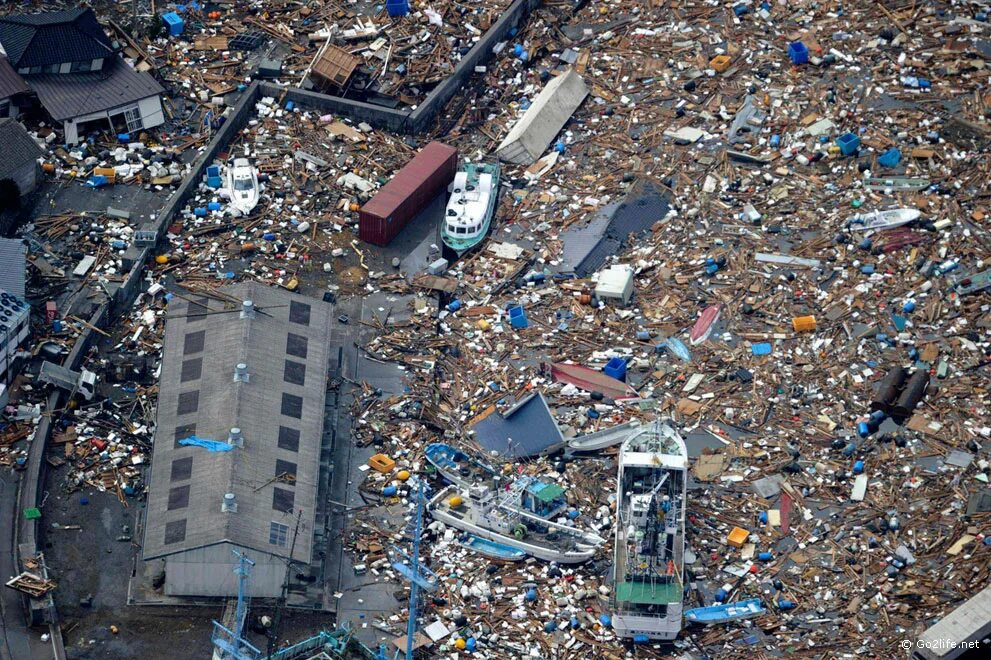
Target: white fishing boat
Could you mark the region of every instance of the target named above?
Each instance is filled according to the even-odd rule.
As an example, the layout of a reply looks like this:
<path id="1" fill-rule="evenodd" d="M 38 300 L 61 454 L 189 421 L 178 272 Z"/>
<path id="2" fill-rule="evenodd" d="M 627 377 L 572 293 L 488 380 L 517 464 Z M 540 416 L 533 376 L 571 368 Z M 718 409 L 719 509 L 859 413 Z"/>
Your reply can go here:
<path id="1" fill-rule="evenodd" d="M 226 176 L 227 191 L 230 197 L 230 205 L 236 210 L 245 215 L 249 214 L 259 202 L 260 188 L 256 171 L 247 158 L 237 158 L 227 167 Z"/>
<path id="2" fill-rule="evenodd" d="M 434 519 L 478 537 L 520 550 L 539 559 L 567 564 L 581 563 L 592 558 L 605 540 L 597 535 L 575 527 L 554 522 L 530 515 L 514 507 L 502 506 L 502 494 L 498 479 L 489 484 L 474 484 L 464 496 L 455 485 L 449 486 L 435 495 L 428 504 L 428 510 Z"/>
<path id="3" fill-rule="evenodd" d="M 448 186 L 451 193 L 441 227 L 441 237 L 444 244 L 459 256 L 479 244 L 487 235 L 498 199 L 500 175 L 499 165 L 486 163 L 476 164 L 465 163 L 455 175 L 454 181 Z"/>
<path id="4" fill-rule="evenodd" d="M 901 208 L 882 211 L 875 211 L 851 216 L 846 224 L 854 231 L 873 232 L 901 226 L 912 222 L 921 217 L 921 213 L 918 209 Z"/>
<path id="5" fill-rule="evenodd" d="M 688 459 L 684 441 L 673 427 L 658 420 L 644 427 L 624 442 L 619 457 L 616 530 L 613 573 L 612 624 L 617 636 L 640 642 L 675 639 L 682 627 L 684 584 L 683 574 L 686 494 Z"/>

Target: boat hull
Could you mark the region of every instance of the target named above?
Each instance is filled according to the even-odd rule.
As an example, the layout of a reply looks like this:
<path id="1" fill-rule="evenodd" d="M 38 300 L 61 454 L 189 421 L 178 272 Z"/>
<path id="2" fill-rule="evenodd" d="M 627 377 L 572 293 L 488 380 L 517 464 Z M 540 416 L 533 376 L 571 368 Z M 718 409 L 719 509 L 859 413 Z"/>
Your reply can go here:
<path id="1" fill-rule="evenodd" d="M 612 614 L 612 626 L 616 635 L 622 638 L 632 638 L 643 635 L 652 640 L 672 640 L 676 639 L 682 627 L 682 604 L 669 605 L 665 617 L 619 614 Z"/>
<path id="2" fill-rule="evenodd" d="M 476 553 L 481 555 L 491 560 L 507 562 L 517 562 L 526 558 L 527 554 L 521 550 L 473 535 L 469 535 L 468 539 L 461 541 L 461 545 Z"/>
<path id="3" fill-rule="evenodd" d="M 499 195 L 500 175 L 500 169 L 498 165 L 490 164 L 482 164 L 478 165 L 465 165 L 466 170 L 492 174 L 493 179 L 491 192 L 482 221 L 482 228 L 478 235 L 468 238 L 460 238 L 448 232 L 447 227 L 447 217 L 442 220 L 440 233 L 442 242 L 446 250 L 459 257 L 476 247 L 485 239 L 491 227 L 491 222 L 494 215 Z"/>

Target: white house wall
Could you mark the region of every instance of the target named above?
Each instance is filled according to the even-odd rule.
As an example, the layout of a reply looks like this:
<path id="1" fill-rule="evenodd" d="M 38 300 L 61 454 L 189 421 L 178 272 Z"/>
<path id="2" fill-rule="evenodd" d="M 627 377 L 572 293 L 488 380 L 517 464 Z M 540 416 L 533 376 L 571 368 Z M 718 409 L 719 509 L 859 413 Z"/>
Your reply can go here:
<path id="1" fill-rule="evenodd" d="M 133 102 L 109 110 L 78 116 L 63 122 L 66 144 L 75 144 L 79 143 L 78 124 L 99 119 L 108 119 L 111 115 L 121 113 L 124 109 L 134 106 Z M 161 125 L 165 120 L 160 98 L 157 94 L 138 101 L 136 105 L 142 118 L 143 129 L 149 129 Z"/>

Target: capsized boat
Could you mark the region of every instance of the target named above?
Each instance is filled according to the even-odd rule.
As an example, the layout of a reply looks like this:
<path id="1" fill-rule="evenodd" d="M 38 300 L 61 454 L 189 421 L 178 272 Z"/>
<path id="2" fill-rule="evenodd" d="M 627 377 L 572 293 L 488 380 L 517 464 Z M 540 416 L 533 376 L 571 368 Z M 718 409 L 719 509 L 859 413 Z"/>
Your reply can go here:
<path id="1" fill-rule="evenodd" d="M 892 176 L 894 177 L 873 177 L 868 179 L 865 186 L 868 190 L 887 193 L 892 193 L 921 190 L 929 187 L 931 183 L 929 179 L 923 178 Z"/>
<path id="2" fill-rule="evenodd" d="M 478 537 L 517 549 L 539 559 L 568 564 L 582 563 L 592 558 L 604 541 L 599 535 L 567 525 L 524 514 L 519 508 L 504 506 L 502 489 L 498 478 L 489 483 L 472 485 L 464 496 L 456 485 L 448 486 L 436 494 L 429 502 L 428 509 L 434 519 Z"/>
<path id="3" fill-rule="evenodd" d="M 499 192 L 500 168 L 498 164 L 482 163 L 474 164 L 466 162 L 457 173 L 449 187 L 450 196 L 441 228 L 441 237 L 444 244 L 459 256 L 479 244 L 488 233 L 494 213 Z"/>
<path id="4" fill-rule="evenodd" d="M 227 187 L 230 198 L 230 205 L 239 212 L 246 215 L 252 211 L 259 201 L 260 189 L 256 170 L 246 158 L 236 158 L 227 169 L 226 173 L 227 179 Z"/>
<path id="5" fill-rule="evenodd" d="M 464 452 L 444 443 L 432 443 L 425 448 L 425 458 L 448 481 L 453 484 L 466 489 L 473 483 L 490 478 L 496 474 L 496 470 L 490 466 Z"/>
<path id="6" fill-rule="evenodd" d="M 690 341 L 693 346 L 702 343 L 708 339 L 712 331 L 715 324 L 719 319 L 721 312 L 721 305 L 716 304 L 708 307 L 703 311 L 693 326 L 690 332 Z"/>
<path id="7" fill-rule="evenodd" d="M 685 619 L 690 623 L 710 625 L 719 624 L 759 616 L 766 612 L 760 599 L 754 598 L 732 603 L 723 604 L 691 609 L 684 612 Z"/>
<path id="8" fill-rule="evenodd" d="M 851 230 L 857 231 L 872 232 L 901 226 L 917 220 L 922 214 L 918 209 L 900 208 L 890 210 L 869 212 L 852 216 L 848 219 L 847 224 Z"/>
<path id="9" fill-rule="evenodd" d="M 619 453 L 617 512 L 614 553 L 612 602 L 613 607 L 612 624 L 618 637 L 645 640 L 673 640 L 681 630 L 684 589 L 684 549 L 686 494 L 688 459 L 685 443 L 673 426 L 656 419 L 625 441 Z"/>
<path id="10" fill-rule="evenodd" d="M 463 546 L 492 560 L 511 562 L 521 561 L 527 557 L 527 553 L 523 551 L 505 544 L 499 543 L 470 534 L 467 534 L 458 542 Z"/>

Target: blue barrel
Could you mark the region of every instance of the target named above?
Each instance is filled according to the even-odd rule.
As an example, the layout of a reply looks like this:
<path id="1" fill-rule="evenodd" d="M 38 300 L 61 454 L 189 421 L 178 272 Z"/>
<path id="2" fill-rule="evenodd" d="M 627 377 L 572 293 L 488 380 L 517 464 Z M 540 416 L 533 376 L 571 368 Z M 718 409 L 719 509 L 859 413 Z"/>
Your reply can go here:
<path id="1" fill-rule="evenodd" d="M 864 469 L 864 461 L 859 460 L 854 463 L 853 470 L 854 474 L 859 474 L 863 473 Z"/>
<path id="2" fill-rule="evenodd" d="M 649 643 L 650 639 L 647 635 L 642 634 L 638 634 L 633 637 L 633 642 L 636 644 L 644 644 Z"/>
<path id="3" fill-rule="evenodd" d="M 393 485 L 388 486 L 384 487 L 382 492 L 384 496 L 391 497 L 396 495 L 398 491 L 397 487 Z"/>
<path id="4" fill-rule="evenodd" d="M 220 211 L 222 207 L 220 203 L 218 202 L 209 202 L 207 207 L 209 211 Z"/>
<path id="5" fill-rule="evenodd" d="M 910 299 L 909 301 L 905 302 L 903 306 L 903 312 L 908 313 L 913 312 L 916 308 L 916 303 Z"/>
<path id="6" fill-rule="evenodd" d="M 552 620 L 545 623 L 543 628 L 545 632 L 550 633 L 556 631 L 558 626 L 556 621 Z"/>
<path id="7" fill-rule="evenodd" d="M 458 299 L 456 299 L 447 305 L 447 310 L 451 312 L 457 312 L 462 306 L 462 302 Z"/>
<path id="8" fill-rule="evenodd" d="M 295 105 L 293 101 L 288 101 L 286 104 L 285 109 L 288 111 L 293 111 L 295 107 Z"/>
<path id="9" fill-rule="evenodd" d="M 868 422 L 858 422 L 857 427 L 858 435 L 862 438 L 868 437 L 871 433 Z"/>
<path id="10" fill-rule="evenodd" d="M 868 238 L 863 239 L 859 245 L 859 248 L 863 250 L 870 250 L 872 246 L 872 239 Z"/>
<path id="11" fill-rule="evenodd" d="M 470 652 L 474 652 L 477 647 L 477 640 L 473 637 L 469 637 L 466 642 L 466 650 Z"/>
<path id="12" fill-rule="evenodd" d="M 777 605 L 780 610 L 788 610 L 793 609 L 797 606 L 795 603 L 787 599 L 781 598 L 783 599 L 779 599 Z"/>
<path id="13" fill-rule="evenodd" d="M 728 592 L 725 589 L 721 588 L 716 591 L 714 595 L 714 600 L 717 602 L 725 602 L 728 596 Z"/>
<path id="14" fill-rule="evenodd" d="M 758 559 L 761 561 L 768 562 L 773 560 L 773 554 L 770 552 L 762 552 L 758 554 Z"/>
<path id="15" fill-rule="evenodd" d="M 207 214 L 207 209 L 204 207 L 196 207 L 194 210 L 194 215 L 197 217 L 205 217 Z"/>
<path id="16" fill-rule="evenodd" d="M 572 629 L 577 629 L 580 627 L 580 623 L 579 619 L 575 616 L 572 616 L 570 620 L 570 624 L 569 624 Z"/>
<path id="17" fill-rule="evenodd" d="M 537 597 L 537 590 L 534 588 L 530 588 L 525 595 L 525 600 L 528 602 L 532 602 L 536 601 Z"/>
<path id="18" fill-rule="evenodd" d="M 600 624 L 606 627 L 611 627 L 611 616 L 605 613 L 600 614 L 599 620 Z M 987 538 L 991 539 L 991 535 Z"/>
<path id="19" fill-rule="evenodd" d="M 52 321 L 53 325 L 53 331 L 57 333 L 62 332 L 63 328 L 63 323 L 60 319 L 56 319 Z"/>
<path id="20" fill-rule="evenodd" d="M 262 237 L 264 240 L 268 241 L 272 241 L 276 240 L 276 234 L 272 232 L 265 232 Z"/>
<path id="21" fill-rule="evenodd" d="M 638 331 L 636 334 L 636 338 L 640 341 L 650 341 L 650 335 L 649 331 Z"/>
<path id="22" fill-rule="evenodd" d="M 126 249 L 127 245 L 125 241 L 119 239 L 111 240 L 111 247 L 116 250 Z"/>
<path id="23" fill-rule="evenodd" d="M 770 145 L 772 148 L 776 148 L 780 146 L 781 142 L 781 137 L 777 134 L 773 134 L 770 139 Z"/>
<path id="24" fill-rule="evenodd" d="M 763 524 L 767 524 L 769 520 L 768 515 L 766 511 L 761 511 L 759 514 L 758 518 L 760 523 Z"/>
<path id="25" fill-rule="evenodd" d="M 861 272 L 866 275 L 870 275 L 875 273 L 875 267 L 869 264 L 861 267 Z"/>

